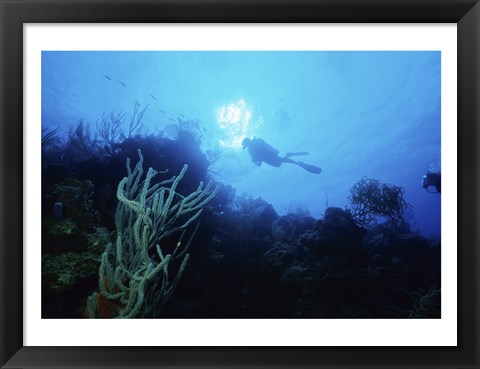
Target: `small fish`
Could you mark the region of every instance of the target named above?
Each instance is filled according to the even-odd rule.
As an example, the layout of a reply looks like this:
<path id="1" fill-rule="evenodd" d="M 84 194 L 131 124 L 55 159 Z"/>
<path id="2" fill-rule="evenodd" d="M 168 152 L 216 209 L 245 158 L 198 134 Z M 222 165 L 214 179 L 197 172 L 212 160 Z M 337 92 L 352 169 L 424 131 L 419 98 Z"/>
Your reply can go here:
<path id="1" fill-rule="evenodd" d="M 185 118 L 185 116 L 184 115 L 180 113 L 179 115 L 183 118 Z"/>
<path id="2" fill-rule="evenodd" d="M 160 109 L 160 113 L 165 114 L 165 111 L 161 110 Z"/>
<path id="3" fill-rule="evenodd" d="M 103 76 L 107 79 L 111 81 L 112 80 L 108 75 L 102 74 L 102 76 Z"/>
<path id="4" fill-rule="evenodd" d="M 151 94 L 149 95 L 155 100 L 157 100 L 155 96 Z"/>
<path id="5" fill-rule="evenodd" d="M 127 86 L 120 80 L 118 80 L 121 85 L 126 88 Z"/>
<path id="6" fill-rule="evenodd" d="M 167 118 L 171 121 L 176 122 L 176 120 L 170 117 Z"/>

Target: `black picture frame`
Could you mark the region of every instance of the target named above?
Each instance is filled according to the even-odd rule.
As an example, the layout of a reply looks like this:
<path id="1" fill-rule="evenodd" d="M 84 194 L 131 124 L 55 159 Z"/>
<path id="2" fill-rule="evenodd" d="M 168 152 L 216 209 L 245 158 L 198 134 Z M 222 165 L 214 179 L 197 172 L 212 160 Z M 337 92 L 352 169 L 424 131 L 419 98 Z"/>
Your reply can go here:
<path id="1" fill-rule="evenodd" d="M 115 1 L 0 0 L 1 32 L 0 121 L 0 274 L 1 278 L 0 315 L 0 366 L 7 368 L 284 368 L 479 368 L 479 270 L 479 174 L 480 142 L 479 138 L 480 38 L 480 5 L 477 0 L 296 0 L 247 1 L 229 0 L 141 0 Z M 458 341 L 457 347 L 268 347 L 268 343 L 263 347 L 23 347 L 23 255 L 22 248 L 23 234 L 29 230 L 23 228 L 23 37 L 23 24 L 28 23 L 145 23 L 173 22 L 312 23 L 457 23 L 458 29 Z"/>

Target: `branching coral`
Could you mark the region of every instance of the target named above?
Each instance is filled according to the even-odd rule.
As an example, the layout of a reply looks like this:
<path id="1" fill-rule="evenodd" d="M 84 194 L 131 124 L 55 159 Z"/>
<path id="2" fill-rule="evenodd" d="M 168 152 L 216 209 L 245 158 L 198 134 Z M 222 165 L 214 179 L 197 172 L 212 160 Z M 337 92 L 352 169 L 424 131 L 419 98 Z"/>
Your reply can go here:
<path id="1" fill-rule="evenodd" d="M 137 133 L 142 129 L 143 125 L 143 117 L 148 107 L 148 105 L 146 105 L 144 109 L 141 111 L 139 111 L 140 105 L 136 99 L 134 106 L 133 112 L 129 123 L 128 138 L 132 137 L 133 135 Z"/>
<path id="2" fill-rule="evenodd" d="M 112 111 L 108 116 L 104 111 L 100 120 L 99 118 L 96 123 L 96 127 L 97 131 L 100 136 L 110 147 L 114 145 L 118 140 L 122 132 L 122 126 L 125 120 L 126 113 L 122 111 L 116 113 Z"/>
<path id="3" fill-rule="evenodd" d="M 420 290 L 411 293 L 407 291 L 406 292 L 412 300 L 412 304 L 411 309 L 400 309 L 394 306 L 385 306 L 383 309 L 383 313 L 387 316 L 391 316 L 397 318 L 422 319 L 431 318 L 441 318 L 441 290 L 432 287 L 428 291 Z"/>
<path id="4" fill-rule="evenodd" d="M 364 226 L 373 222 L 379 217 L 384 217 L 391 221 L 393 225 L 400 225 L 403 221 L 403 215 L 404 211 L 412 207 L 403 199 L 404 192 L 404 188 L 389 184 L 381 184 L 380 181 L 364 177 L 350 189 L 351 195 L 349 198 L 351 208 L 347 210 L 352 214 L 353 218 L 360 224 Z"/>
<path id="5" fill-rule="evenodd" d="M 42 130 L 41 144 L 43 149 L 47 146 L 48 146 L 54 143 L 58 138 L 58 134 L 60 130 L 59 126 L 58 128 L 52 129 L 48 127 L 43 127 Z"/>
<path id="6" fill-rule="evenodd" d="M 117 306 L 115 318 L 151 317 L 155 312 L 156 307 L 163 304 L 171 295 L 180 279 L 189 258 L 187 251 L 198 227 L 197 223 L 187 240 L 183 241 L 188 228 L 196 222 L 202 212 L 204 206 L 218 193 L 219 185 L 211 192 L 211 182 L 205 188 L 201 182 L 196 191 L 187 196 L 180 195 L 176 190 L 188 167 L 186 164 L 178 175 L 154 185 L 151 184 L 152 178 L 158 173 L 150 167 L 143 182 L 143 158 L 140 150 L 137 150 L 140 158 L 133 172 L 127 159 L 128 176 L 122 179 L 118 185 L 117 196 L 119 202 L 116 212 L 116 227 L 117 231 L 115 247 L 109 244 L 102 256 L 99 271 L 99 288 L 102 296 L 114 302 Z M 99 300 L 92 296 L 87 302 L 87 311 L 90 318 L 97 309 L 94 305 Z M 167 243 L 176 232 L 180 234 L 178 241 L 169 249 Z M 172 264 L 179 259 L 179 265 Z"/>

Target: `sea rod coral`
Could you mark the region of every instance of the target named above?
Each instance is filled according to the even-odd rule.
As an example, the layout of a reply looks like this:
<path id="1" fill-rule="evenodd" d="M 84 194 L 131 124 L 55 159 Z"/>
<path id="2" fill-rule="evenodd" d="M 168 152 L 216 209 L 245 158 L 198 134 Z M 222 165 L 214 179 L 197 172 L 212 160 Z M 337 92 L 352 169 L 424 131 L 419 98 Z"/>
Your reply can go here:
<path id="1" fill-rule="evenodd" d="M 204 207 L 218 192 L 219 186 L 211 190 L 211 183 L 204 187 L 202 181 L 194 192 L 187 196 L 183 196 L 176 191 L 178 185 L 188 168 L 185 164 L 179 175 L 153 185 L 151 180 L 159 173 L 150 167 L 143 182 L 143 157 L 139 149 L 138 154 L 140 159 L 132 172 L 129 158 L 126 164 L 128 175 L 120 181 L 117 191 L 118 204 L 116 212 L 116 245 L 108 244 L 102 256 L 99 271 L 99 290 L 88 297 L 86 315 L 91 318 L 102 317 L 106 305 L 112 318 L 120 318 L 153 317 L 156 311 L 172 294 L 184 270 L 189 258 L 187 251 L 198 227 L 197 221 Z M 172 246 L 172 236 L 178 233 L 179 235 Z M 189 228 L 194 228 L 188 237 L 185 236 Z"/>

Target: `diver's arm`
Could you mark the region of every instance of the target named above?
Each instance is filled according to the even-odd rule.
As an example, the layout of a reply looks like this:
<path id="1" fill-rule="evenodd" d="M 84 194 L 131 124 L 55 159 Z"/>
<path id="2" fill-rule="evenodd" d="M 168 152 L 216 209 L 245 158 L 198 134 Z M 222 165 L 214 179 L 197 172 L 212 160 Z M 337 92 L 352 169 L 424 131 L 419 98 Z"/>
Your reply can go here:
<path id="1" fill-rule="evenodd" d="M 255 165 L 260 166 L 262 161 L 262 160 L 258 158 L 258 152 L 250 149 L 249 147 L 249 151 L 251 158 L 252 163 L 257 164 Z"/>

